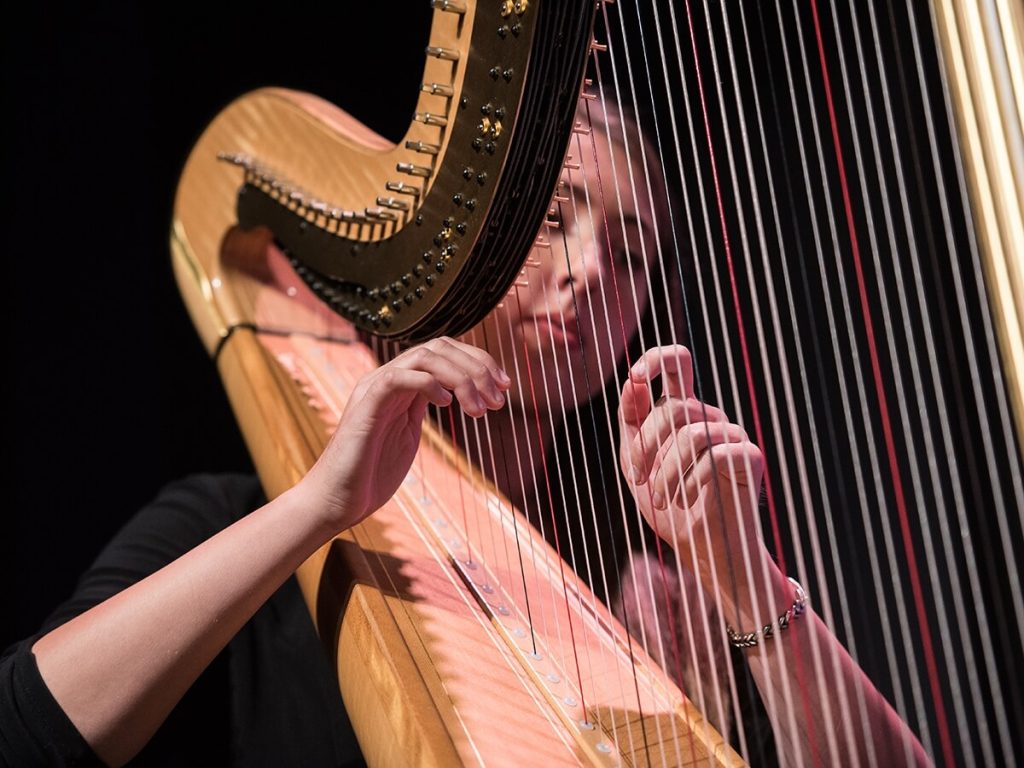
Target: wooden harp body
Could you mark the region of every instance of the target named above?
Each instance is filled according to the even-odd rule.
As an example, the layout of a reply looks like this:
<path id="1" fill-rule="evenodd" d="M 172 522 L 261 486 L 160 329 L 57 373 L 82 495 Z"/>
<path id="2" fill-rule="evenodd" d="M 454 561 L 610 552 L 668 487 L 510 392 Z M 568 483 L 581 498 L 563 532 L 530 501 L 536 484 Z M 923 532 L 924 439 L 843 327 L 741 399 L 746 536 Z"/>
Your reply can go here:
<path id="1" fill-rule="evenodd" d="M 547 210 L 578 124 L 576 116 L 594 31 L 594 3 L 436 1 L 420 100 L 404 141 L 392 146 L 337 108 L 310 95 L 270 89 L 245 95 L 222 112 L 199 139 L 181 178 L 171 239 L 175 273 L 200 336 L 215 360 L 259 473 L 270 497 L 292 486 L 319 456 L 357 378 L 378 363 L 364 342 L 366 335 L 413 341 L 468 330 L 514 287 Z M 328 544 L 299 570 L 299 582 L 324 642 L 337 664 L 339 682 L 364 752 L 374 765 L 635 765 L 742 764 L 742 758 L 580 580 L 544 538 L 437 430 L 428 430 L 420 457 L 397 496 L 369 520 Z M 998 48 L 1008 88 L 986 89 L 986 60 L 977 14 L 935 2 L 936 30 L 964 137 L 965 157 L 984 254 L 996 307 L 972 305 L 996 318 L 1002 365 L 993 385 L 1010 404 L 1018 435 L 1021 423 L 1021 179 L 1017 160 L 1022 116 L 1020 12 L 995 2 L 1006 29 Z M 918 681 L 939 704 L 901 704 L 901 714 L 931 733 L 929 751 L 948 760 L 977 749 L 981 732 L 1000 731 L 999 754 L 1013 754 L 1019 691 L 1002 693 L 991 707 L 981 703 L 998 672 L 983 624 L 975 617 L 961 642 L 981 649 L 969 660 L 947 648 L 946 661 L 965 678 L 981 676 L 965 724 L 979 730 L 951 739 L 942 728 L 951 705 L 946 681 Z M 1013 577 L 1020 552 L 1020 439 L 1012 436 L 993 447 L 992 477 L 972 464 L 973 483 L 996 489 L 1008 562 L 985 582 L 991 587 Z M 891 513 L 928 502 L 900 489 L 906 445 L 899 443 L 890 467 L 865 471 L 884 475 L 873 503 Z M 915 625 L 900 630 L 932 643 L 943 601 L 930 599 L 926 585 Z M 1008 92 L 1017 96 L 1001 106 L 1001 131 L 986 129 L 970 99 L 997 100 Z M 753 386 L 731 397 L 734 408 L 757 419 L 756 402 L 783 394 Z M 843 508 L 796 481 L 787 505 Z M 720 235 L 705 221 L 708 251 L 728 252 L 731 230 L 724 213 Z M 904 529 L 908 558 L 934 543 Z M 1019 614 L 999 649 L 1020 651 Z M 725 118 L 705 131 L 712 149 L 733 122 Z M 751 317 L 722 325 L 734 346 Z M 818 568 L 820 594 L 838 589 Z M 848 170 L 841 161 L 820 171 L 838 178 Z M 781 236 L 774 255 L 796 258 Z M 598 23 L 608 24 L 609 6 L 598 2 Z M 849 215 L 854 252 L 860 215 Z M 830 461 L 842 468 L 848 455 L 839 450 Z M 686 19 L 672 19 L 675 31 L 686 31 Z M 850 442 L 883 441 L 857 433 Z M 781 439 L 768 428 L 765 443 Z"/>

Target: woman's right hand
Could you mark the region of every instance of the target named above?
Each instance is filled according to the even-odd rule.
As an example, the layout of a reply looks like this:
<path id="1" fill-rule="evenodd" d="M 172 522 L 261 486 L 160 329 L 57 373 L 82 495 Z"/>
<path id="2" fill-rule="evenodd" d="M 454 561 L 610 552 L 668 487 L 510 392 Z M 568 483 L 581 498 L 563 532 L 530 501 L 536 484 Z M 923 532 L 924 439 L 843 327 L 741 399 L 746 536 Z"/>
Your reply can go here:
<path id="1" fill-rule="evenodd" d="M 354 389 L 334 434 L 320 457 L 300 484 L 304 493 L 309 492 L 318 509 L 321 503 L 326 525 L 335 533 L 358 523 L 389 500 L 406 476 L 419 446 L 422 424 L 428 405 L 448 406 L 456 398 L 465 414 L 475 417 L 503 407 L 511 381 L 491 355 L 480 349 L 451 338 L 441 337 L 407 350 L 362 378 Z"/>

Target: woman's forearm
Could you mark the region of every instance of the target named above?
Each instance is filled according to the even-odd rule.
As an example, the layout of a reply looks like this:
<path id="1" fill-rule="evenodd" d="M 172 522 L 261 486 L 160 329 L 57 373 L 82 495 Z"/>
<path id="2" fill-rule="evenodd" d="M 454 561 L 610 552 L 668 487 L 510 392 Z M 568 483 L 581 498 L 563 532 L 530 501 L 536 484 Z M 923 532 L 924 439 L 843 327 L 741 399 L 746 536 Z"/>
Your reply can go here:
<path id="1" fill-rule="evenodd" d="M 40 638 L 33 647 L 41 675 L 55 698 L 95 752 L 108 764 L 119 765 L 138 753 L 204 669 L 257 610 L 309 555 L 334 534 L 314 513 L 298 487 L 257 510 L 153 574 Z"/>
<path id="2" fill-rule="evenodd" d="M 771 719 L 782 764 L 807 765 L 892 765 L 923 766 L 931 764 L 918 739 L 882 696 L 831 631 L 810 607 L 784 629 L 778 629 L 778 618 L 794 604 L 796 590 L 762 547 L 751 571 L 755 576 L 733 591 L 733 597 L 720 601 L 726 621 L 740 632 L 748 632 L 769 622 L 769 616 L 775 616 L 775 632 L 767 639 L 759 635 L 757 645 L 744 650 L 753 677 Z"/>

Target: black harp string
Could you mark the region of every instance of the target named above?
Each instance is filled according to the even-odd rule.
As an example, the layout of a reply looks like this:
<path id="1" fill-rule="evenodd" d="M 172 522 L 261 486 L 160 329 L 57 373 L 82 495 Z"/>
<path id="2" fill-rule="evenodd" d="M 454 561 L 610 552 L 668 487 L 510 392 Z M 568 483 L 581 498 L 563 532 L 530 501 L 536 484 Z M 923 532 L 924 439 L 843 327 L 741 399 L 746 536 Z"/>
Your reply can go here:
<path id="1" fill-rule="evenodd" d="M 621 565 L 612 512 L 615 503 L 607 489 L 607 477 L 614 478 L 618 506 L 623 525 L 623 535 L 626 553 L 631 551 L 631 536 L 622 486 L 622 478 L 617 469 L 618 463 L 612 445 L 613 455 L 608 457 L 610 469 L 605 469 L 605 465 L 599 454 L 597 458 L 605 512 L 604 516 L 608 532 L 613 564 Z M 601 223 L 592 234 L 595 239 L 604 234 L 596 230 L 608 227 L 603 204 L 596 214 L 586 177 L 591 161 L 590 154 L 584 146 L 584 134 L 592 151 L 595 132 L 594 125 L 589 113 L 589 103 L 585 101 L 586 118 L 579 127 L 574 139 L 583 182 L 581 186 L 585 208 L 584 215 L 587 221 L 595 222 L 600 215 Z M 643 623 L 634 629 L 624 614 L 627 647 L 630 651 L 630 660 L 633 670 L 633 687 L 641 719 L 644 748 L 648 748 L 647 724 L 643 719 L 643 706 L 632 651 L 633 637 L 637 638 L 645 652 L 650 655 L 649 641 Z M 596 349 L 597 375 L 603 383 L 600 397 L 605 417 L 605 423 L 609 436 L 618 433 L 613 425 L 612 412 L 614 406 L 609 402 L 607 382 L 614 381 L 616 391 L 620 386 L 618 375 L 619 362 L 610 355 L 611 369 L 606 374 L 600 352 Z M 580 207 L 570 171 L 567 189 L 572 213 L 573 230 L 576 234 L 575 243 L 570 243 L 565 230 L 566 219 L 562 210 L 563 202 L 557 201 L 562 223 L 561 231 L 568 267 L 571 248 L 579 248 L 582 252 Z M 610 293 L 604 280 L 603 270 L 598 269 L 596 293 L 600 297 L 608 350 L 614 349 L 612 318 L 609 314 L 608 297 Z M 586 299 L 595 349 L 601 345 L 593 302 L 595 288 L 588 273 L 584 271 L 584 295 Z M 611 575 L 618 595 L 622 593 L 621 572 L 617 571 Z M 592 399 L 586 410 L 590 415 L 595 436 L 598 432 Z M 593 170 L 599 189 L 601 185 L 600 169 L 595 161 Z M 574 290 L 573 301 L 578 324 L 579 312 L 579 299 Z M 586 375 L 590 392 L 589 381 L 593 374 L 583 354 Z M 607 238 L 603 238 L 607 258 L 612 260 Z M 586 337 L 586 329 L 578 325 L 581 344 Z M 610 279 L 615 281 L 613 263 L 609 265 Z M 605 583 L 606 599 L 612 596 Z M 630 753 L 635 753 L 635 747 L 631 742 Z M 616 304 L 615 312 L 620 314 L 621 308 Z M 635 591 L 635 574 L 631 574 Z M 581 263 L 587 256 L 581 252 Z M 627 731 L 631 740 L 633 732 Z M 601 258 L 596 252 L 592 257 Z"/>
<path id="2" fill-rule="evenodd" d="M 521 511 L 527 520 L 537 520 L 542 539 L 546 539 L 545 524 L 537 483 L 538 474 L 533 451 L 535 443 L 530 437 L 530 429 L 527 419 L 524 398 L 526 392 L 519 364 L 519 355 L 510 317 L 508 318 L 507 329 L 496 329 L 495 337 L 502 360 L 507 360 L 503 339 L 506 330 L 508 334 L 513 370 L 505 372 L 513 379 L 513 390 L 520 393 L 517 410 L 511 397 L 509 404 L 509 428 L 513 440 L 519 491 L 521 495 Z M 532 535 L 529 539 L 530 560 L 534 574 L 534 584 L 535 596 L 541 591 L 536 549 Z M 536 612 L 540 626 L 539 631 L 542 636 L 549 637 L 548 616 L 541 601 Z M 529 465 L 524 472 L 520 438 L 526 448 Z M 548 581 L 551 605 L 558 604 L 554 598 L 554 586 Z M 516 421 L 516 409 L 522 420 L 522 439 Z M 531 514 L 531 494 L 534 498 L 537 511 L 536 515 Z M 554 620 L 560 639 L 560 627 L 558 620 L 560 614 L 556 613 Z M 508 302 L 514 293 L 515 287 L 505 297 L 504 302 Z M 514 480 L 508 480 L 511 491 Z M 536 653 L 536 642 L 534 638 L 534 647 Z M 531 629 L 535 636 L 537 630 Z"/>
<path id="3" fill-rule="evenodd" d="M 592 125 L 581 125 L 578 128 L 577 140 L 580 150 L 581 169 L 589 165 L 586 150 L 582 148 L 582 140 L 579 134 L 586 134 L 592 141 L 594 133 Z M 602 282 L 600 294 L 602 298 L 605 319 L 608 320 L 607 327 L 609 334 L 609 347 L 613 346 L 610 330 L 614 324 L 608 317 L 607 297 L 608 292 Z M 588 208 L 586 214 L 591 221 L 595 220 L 594 210 L 590 201 L 588 185 L 584 184 L 583 189 Z M 574 199 L 574 193 L 570 186 L 568 201 L 573 203 L 573 222 L 578 225 L 579 218 L 579 211 Z M 614 474 L 620 502 L 620 506 L 624 515 L 625 506 L 622 500 L 621 479 L 616 472 Z M 602 390 L 602 399 L 604 403 L 605 412 L 610 424 L 610 410 L 607 400 L 607 384 Z M 612 361 L 612 376 L 609 380 L 614 380 L 617 389 L 619 385 L 617 367 L 618 361 Z M 665 739 L 661 733 L 661 722 L 656 719 L 655 724 L 657 742 L 661 742 Z M 646 733 L 647 723 L 641 720 L 642 725 L 644 744 L 646 749 L 650 737 Z M 639 638 L 643 647 L 649 652 L 646 635 L 642 627 Z M 637 695 L 637 701 L 642 713 L 642 705 L 635 675 L 634 673 L 633 687 Z M 595 164 L 594 169 L 599 188 L 601 184 L 601 174 L 599 166 Z M 611 530 L 610 511 L 610 505 L 606 503 L 606 507 L 609 511 L 605 514 L 609 524 Z M 585 288 L 589 302 L 591 290 L 588 284 Z M 673 743 L 678 751 L 678 738 L 673 738 Z M 610 276 L 614 282 L 614 266 L 610 270 Z M 586 374 L 587 378 L 591 378 L 592 372 L 588 370 Z M 598 272 L 598 280 L 603 280 L 600 270 Z M 613 457 L 611 466 L 615 467 L 615 462 Z M 601 358 L 598 354 L 599 371 Z M 621 310 L 616 304 L 616 313 Z M 673 730 L 675 734 L 676 727 L 673 722 Z M 566 254 L 568 258 L 570 251 L 566 250 Z M 577 226 L 575 231 L 579 232 L 579 227 Z M 602 217 L 606 222 L 607 216 Z M 602 378 L 604 375 L 603 370 L 601 370 Z M 559 205 L 564 204 L 559 200 Z M 585 280 L 590 278 L 585 275 Z M 589 365 L 584 359 L 584 364 Z M 624 526 L 627 531 L 629 526 Z M 595 345 L 597 340 L 595 333 Z M 604 247 L 607 249 L 607 242 Z M 604 211 L 603 206 L 600 210 Z"/>
<path id="4" fill-rule="evenodd" d="M 580 279 L 573 274 L 571 254 L 578 250 L 580 264 L 583 269 L 584 292 L 589 300 L 590 280 L 586 263 L 587 256 L 579 239 L 579 228 L 575 229 L 577 240 L 576 249 L 572 250 L 563 225 L 558 230 L 572 302 L 572 319 L 569 324 L 573 326 L 583 371 L 574 371 L 566 318 L 561 314 L 557 320 L 561 327 L 568 379 L 572 382 L 573 393 L 571 408 L 564 402 L 564 389 L 561 385 L 561 374 L 558 370 L 560 356 L 556 349 L 553 359 L 556 369 L 556 387 L 559 392 L 559 403 L 563 411 L 562 428 L 567 444 L 572 445 L 576 437 L 583 468 L 585 499 L 580 495 L 578 477 L 574 456 L 576 451 L 568 451 L 569 473 L 572 482 L 581 541 L 586 568 L 586 583 L 594 586 L 596 583 L 587 535 L 588 521 L 584 519 L 585 511 L 589 509 L 596 545 L 597 572 L 606 602 L 612 593 L 609 589 L 609 569 L 600 539 L 600 529 L 592 483 L 587 480 L 591 475 L 591 458 L 579 416 L 581 410 L 590 410 L 590 402 L 580 402 L 575 393 L 578 392 L 578 377 L 582 376 L 585 391 L 589 396 L 592 391 L 593 372 L 589 368 L 586 333 L 580 321 L 579 308 L 576 286 Z M 609 517 L 610 513 L 606 488 L 605 465 L 600 450 L 595 450 L 593 459 L 597 465 L 597 474 L 604 497 L 605 522 L 608 523 L 611 563 L 616 563 L 618 550 Z M 566 182 L 563 190 L 568 194 L 575 221 L 579 221 L 575 198 L 570 159 L 572 149 L 571 142 L 566 157 L 564 174 Z M 554 349 L 552 305 L 548 291 L 552 286 L 545 282 L 542 287 L 544 304 L 546 308 L 550 343 Z M 548 252 L 553 267 L 558 257 L 548 230 L 544 235 L 547 245 L 534 249 Z M 565 221 L 562 201 L 556 200 L 559 221 Z M 613 733 L 616 729 L 614 711 L 609 710 Z M 603 661 L 607 652 L 606 643 L 599 643 Z M 625 701 L 621 678 L 618 678 L 620 693 Z M 575 422 L 576 434 L 571 434 L 570 422 Z M 600 354 L 598 350 L 598 374 L 601 375 Z M 606 399 L 606 388 L 602 386 L 599 390 Z M 595 709 L 600 722 L 600 712 L 595 703 Z M 591 253 L 590 256 L 600 259 L 599 255 Z M 617 574 L 612 573 L 613 583 Z M 570 528 L 568 519 L 565 528 Z M 540 253 L 537 258 L 545 258 Z M 570 512 L 566 506 L 566 516 Z"/>
<path id="5" fill-rule="evenodd" d="M 524 557 L 519 528 L 511 507 L 508 511 L 508 520 L 514 534 L 524 604 L 530 636 L 532 654 L 537 655 L 538 651 L 532 610 L 524 563 Z M 511 476 L 507 452 L 507 441 L 499 440 L 499 447 L 503 476 L 508 484 Z M 490 428 L 490 419 L 486 418 L 485 423 L 488 443 L 491 455 L 492 477 L 498 477 L 498 471 L 494 456 L 492 435 Z M 486 324 L 481 324 L 481 328 L 484 339 L 484 349 L 492 349 L 490 336 Z M 505 505 L 499 497 L 498 501 L 500 524 L 504 524 L 505 512 Z M 508 411 L 509 419 L 508 423 L 512 424 L 511 413 L 512 405 L 507 395 L 504 408 Z M 471 342 L 477 344 L 476 328 L 471 333 Z M 510 575 L 514 575 L 514 570 L 507 566 Z M 530 553 L 534 554 L 531 538 Z M 500 345 L 500 337 L 494 341 Z"/>

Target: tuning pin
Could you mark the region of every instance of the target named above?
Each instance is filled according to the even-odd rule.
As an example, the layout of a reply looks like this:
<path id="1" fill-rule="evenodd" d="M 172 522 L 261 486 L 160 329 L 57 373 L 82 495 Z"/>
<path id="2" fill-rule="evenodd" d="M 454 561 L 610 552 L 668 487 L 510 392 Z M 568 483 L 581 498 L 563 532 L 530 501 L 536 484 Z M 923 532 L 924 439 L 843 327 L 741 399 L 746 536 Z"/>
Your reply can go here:
<path id="1" fill-rule="evenodd" d="M 408 211 L 410 206 L 407 202 L 397 200 L 393 197 L 389 197 L 377 196 L 376 201 L 377 205 L 399 210 L 404 211 Z"/>
<path id="2" fill-rule="evenodd" d="M 455 49 L 451 49 L 438 46 L 428 46 L 426 49 L 426 55 L 436 58 L 449 61 L 458 61 L 460 58 L 460 52 Z"/>
<path id="3" fill-rule="evenodd" d="M 423 83 L 421 86 L 421 91 L 434 95 L 438 95 L 446 97 L 450 97 L 454 95 L 454 88 L 451 86 L 438 83 Z"/>
<path id="4" fill-rule="evenodd" d="M 427 112 L 422 113 L 415 113 L 414 118 L 417 121 L 431 126 L 444 127 L 448 125 L 448 121 L 446 117 Z M 406 148 L 415 149 L 412 145 L 421 144 L 420 142 L 406 142 Z M 429 154 L 437 154 L 437 152 L 432 152 Z M 416 151 L 424 151 L 417 148 Z M 423 145 L 426 146 L 433 146 L 431 145 Z"/>
<path id="5" fill-rule="evenodd" d="M 395 168 L 398 172 L 424 178 L 429 178 L 432 172 L 429 167 L 419 166 L 409 163 L 398 163 Z"/>
<path id="6" fill-rule="evenodd" d="M 421 193 L 420 189 L 403 182 L 387 181 L 385 186 L 388 191 L 411 195 L 418 198 Z"/>
<path id="7" fill-rule="evenodd" d="M 397 221 L 398 217 L 394 214 L 377 208 L 366 207 L 365 212 L 366 219 L 376 220 Z"/>
<path id="8" fill-rule="evenodd" d="M 406 148 L 416 152 L 432 155 L 437 155 L 440 150 L 440 146 L 435 144 L 430 144 L 420 141 L 407 141 L 405 145 Z"/>
<path id="9" fill-rule="evenodd" d="M 457 0 L 431 0 L 431 7 L 440 11 L 455 13 L 461 15 L 466 13 L 466 7 L 464 3 Z"/>

